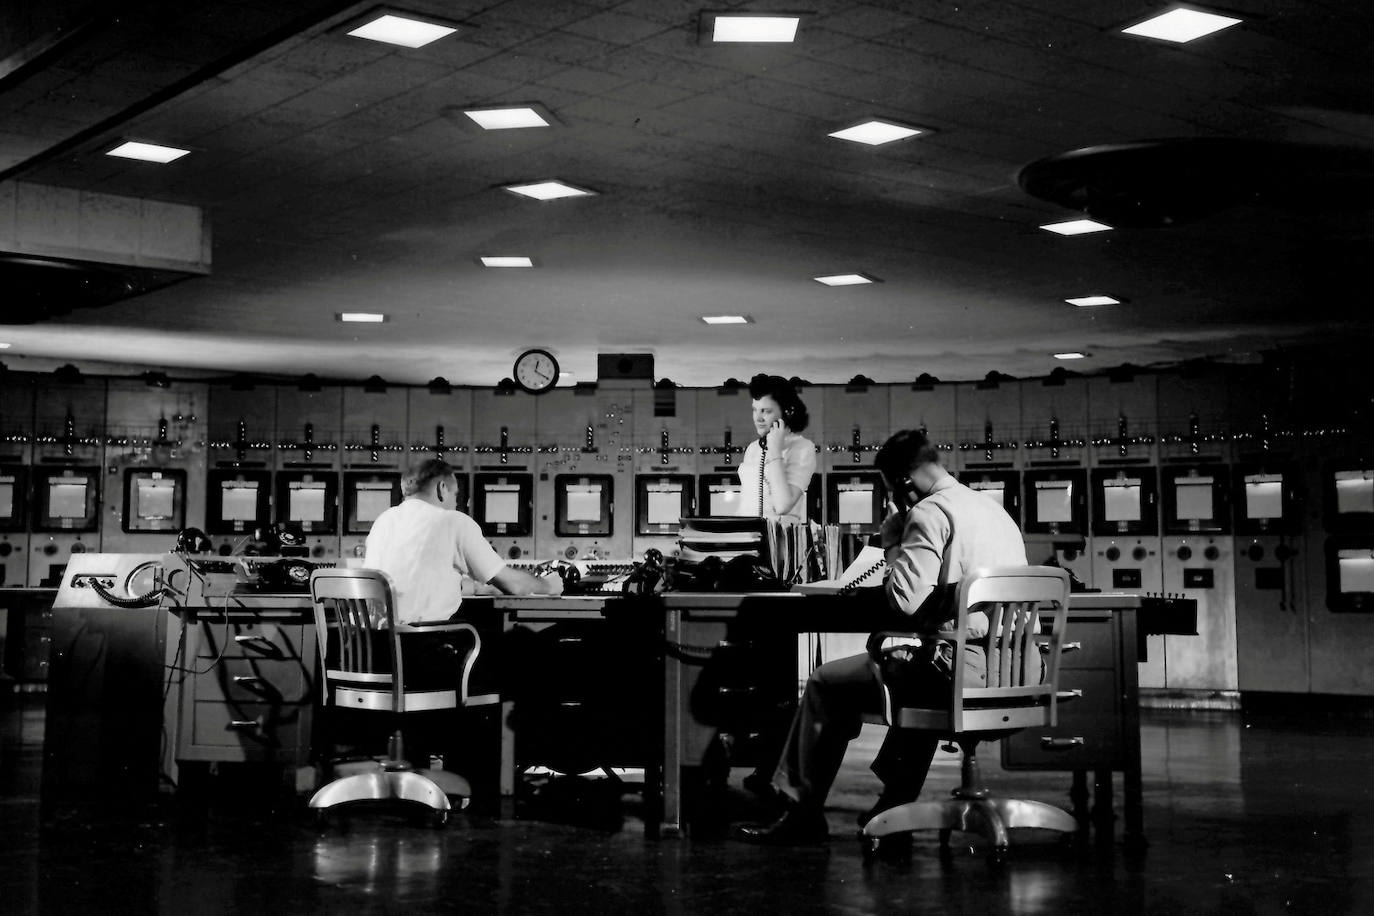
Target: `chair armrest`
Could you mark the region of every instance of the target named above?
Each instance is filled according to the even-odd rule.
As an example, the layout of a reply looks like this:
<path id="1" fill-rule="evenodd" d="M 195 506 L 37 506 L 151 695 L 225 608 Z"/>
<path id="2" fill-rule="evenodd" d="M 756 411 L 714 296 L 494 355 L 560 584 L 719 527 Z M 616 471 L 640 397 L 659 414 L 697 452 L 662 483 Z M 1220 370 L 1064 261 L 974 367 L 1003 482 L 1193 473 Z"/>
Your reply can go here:
<path id="1" fill-rule="evenodd" d="M 891 638 L 917 641 L 921 643 L 934 642 L 940 642 L 951 643 L 957 641 L 958 633 L 954 631 L 921 632 L 906 630 L 881 630 L 871 633 L 867 641 L 870 657 L 877 657 L 872 647 L 881 645 L 886 639 Z"/>

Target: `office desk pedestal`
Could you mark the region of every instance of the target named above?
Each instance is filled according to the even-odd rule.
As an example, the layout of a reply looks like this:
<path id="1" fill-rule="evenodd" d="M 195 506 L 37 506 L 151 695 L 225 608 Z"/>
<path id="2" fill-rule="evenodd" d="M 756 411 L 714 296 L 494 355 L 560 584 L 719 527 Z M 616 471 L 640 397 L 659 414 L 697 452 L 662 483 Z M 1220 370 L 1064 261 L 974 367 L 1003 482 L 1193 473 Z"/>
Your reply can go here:
<path id="1" fill-rule="evenodd" d="M 1071 772 L 1073 776 L 1072 798 L 1076 815 L 1086 828 L 1090 821 L 1101 840 L 1113 837 L 1113 771 L 1123 773 L 1124 841 L 1130 849 L 1144 847 L 1137 670 L 1136 609 L 1116 596 L 1082 594 L 1072 596 L 1068 615 L 1067 640 L 1076 650 L 1066 652 L 1061 662 L 1061 690 L 1082 689 L 1082 698 L 1059 705 L 1058 724 L 1050 729 L 1026 729 L 1002 741 L 1002 762 L 1005 769 Z M 1094 774 L 1095 789 L 1089 813 L 1087 774 Z"/>

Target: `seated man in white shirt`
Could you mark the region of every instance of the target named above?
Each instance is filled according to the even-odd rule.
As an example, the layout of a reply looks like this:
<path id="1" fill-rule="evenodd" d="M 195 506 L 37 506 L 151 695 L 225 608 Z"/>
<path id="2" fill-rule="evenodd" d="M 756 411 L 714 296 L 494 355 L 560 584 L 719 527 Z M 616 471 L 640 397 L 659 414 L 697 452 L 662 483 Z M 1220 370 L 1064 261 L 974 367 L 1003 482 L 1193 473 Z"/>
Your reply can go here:
<path id="1" fill-rule="evenodd" d="M 464 576 L 509 595 L 557 595 L 562 593 L 562 579 L 555 574 L 541 579 L 507 566 L 484 537 L 476 521 L 457 509 L 458 485 L 453 467 L 441 459 L 431 457 L 416 464 L 402 481 L 403 502 L 378 515 L 366 540 L 365 567 L 386 571 L 394 584 L 397 621 L 408 624 L 448 620 L 457 612 L 462 601 Z"/>
<path id="2" fill-rule="evenodd" d="M 893 500 L 893 511 L 882 526 L 881 539 L 889 572 L 884 584 L 889 605 L 910 622 L 903 628 L 933 636 L 958 616 L 953 602 L 961 577 L 981 567 L 1026 565 L 1025 542 L 1015 522 L 1000 505 L 957 482 L 941 465 L 939 452 L 922 431 L 908 430 L 895 433 L 876 454 L 875 463 Z M 787 805 L 784 814 L 775 822 L 739 826 L 736 837 L 754 843 L 800 844 L 825 842 L 829 832 L 822 806 L 841 765 L 848 742 L 859 734 L 864 712 L 877 712 L 881 695 L 870 656 L 886 660 L 879 640 L 870 639 L 869 654 L 840 659 L 820 666 L 810 675 L 772 783 Z M 907 729 L 889 729 L 872 768 L 883 782 L 883 791 L 874 808 L 859 818 L 861 824 L 884 809 L 917 799 L 938 743 L 931 733 Z M 962 661 L 949 658 L 949 646 L 930 639 L 921 652 L 903 648 L 892 673 L 908 689 L 928 700 L 950 694 L 952 664 L 961 664 L 974 684 L 986 681 L 986 662 L 982 648 L 970 644 Z M 981 614 L 968 622 L 971 637 L 986 636 L 986 618 Z"/>
<path id="3" fill-rule="evenodd" d="M 416 463 L 402 480 L 403 501 L 378 515 L 366 540 L 365 567 L 385 571 L 393 582 L 396 621 L 410 625 L 448 621 L 456 616 L 463 599 L 465 577 L 498 593 L 512 595 L 557 595 L 562 593 L 562 579 L 557 573 L 541 579 L 507 566 L 484 537 L 477 522 L 457 508 L 458 484 L 454 468 L 440 458 L 430 458 Z M 405 637 L 406 684 L 410 686 L 448 686 L 461 676 L 461 662 L 468 647 L 459 645 L 443 630 L 428 634 L 417 633 Z M 448 728 L 437 721 L 408 729 L 407 739 L 416 760 L 426 759 L 428 751 L 441 752 L 445 758 L 466 746 L 464 742 L 453 745 Z M 487 645 L 482 651 L 485 659 L 500 646 Z M 485 665 L 499 676 L 501 663 Z"/>

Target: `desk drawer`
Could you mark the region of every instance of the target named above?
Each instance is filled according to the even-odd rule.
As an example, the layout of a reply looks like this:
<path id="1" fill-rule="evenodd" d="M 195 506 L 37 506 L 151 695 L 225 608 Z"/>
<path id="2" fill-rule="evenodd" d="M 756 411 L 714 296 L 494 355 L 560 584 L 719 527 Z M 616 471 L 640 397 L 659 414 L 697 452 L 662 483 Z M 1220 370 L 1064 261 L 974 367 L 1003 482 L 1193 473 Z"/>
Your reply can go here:
<path id="1" fill-rule="evenodd" d="M 1121 769 L 1124 765 L 1115 673 L 1110 671 L 1082 670 L 1062 672 L 1061 689 L 1082 689 L 1084 697 L 1059 705 L 1059 723 L 1056 727 L 1026 729 L 1004 739 L 1002 754 L 1003 766 L 1010 769 L 1072 770 L 1077 769 Z"/>
<path id="2" fill-rule="evenodd" d="M 1061 670 L 1076 669 L 1115 668 L 1118 663 L 1119 653 L 1116 643 L 1117 624 L 1107 615 L 1096 615 L 1077 617 L 1070 615 L 1066 629 L 1066 645 L 1078 644 L 1078 649 L 1063 653 L 1061 661 Z"/>
<path id="3" fill-rule="evenodd" d="M 225 704 L 217 702 L 200 702 L 188 705 L 187 714 L 191 719 L 182 733 L 190 742 L 178 747 L 178 759 L 202 759 L 287 762 L 304 759 L 308 754 L 301 735 L 308 734 L 309 707 L 298 705 L 275 706 L 258 703 Z"/>
<path id="4" fill-rule="evenodd" d="M 210 670 L 187 680 L 188 698 L 198 701 L 221 701 L 230 700 L 243 703 L 294 704 L 311 702 L 306 674 L 301 664 L 312 664 L 298 660 L 252 660 L 241 658 L 224 658 Z M 210 666 L 207 660 L 197 659 L 201 670 Z"/>
<path id="5" fill-rule="evenodd" d="M 273 660 L 301 658 L 314 659 L 313 626 L 308 629 L 298 624 L 231 622 L 227 627 L 221 622 L 203 621 L 187 630 L 187 654 L 196 659 L 213 659 L 221 656 L 226 659 L 245 658 Z M 196 667 L 204 668 L 206 664 L 202 663 Z"/>

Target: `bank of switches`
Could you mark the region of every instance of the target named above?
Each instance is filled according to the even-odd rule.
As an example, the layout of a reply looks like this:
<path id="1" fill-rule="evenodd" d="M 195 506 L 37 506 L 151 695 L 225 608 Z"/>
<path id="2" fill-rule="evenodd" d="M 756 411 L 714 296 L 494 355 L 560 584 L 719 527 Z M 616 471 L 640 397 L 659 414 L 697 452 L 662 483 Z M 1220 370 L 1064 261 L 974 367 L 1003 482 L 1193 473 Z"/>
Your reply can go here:
<path id="1" fill-rule="evenodd" d="M 565 595 L 622 594 L 631 589 L 641 580 L 648 561 L 614 560 L 530 561 L 529 560 L 508 561 L 508 565 L 537 576 L 557 574 L 563 578 Z"/>

